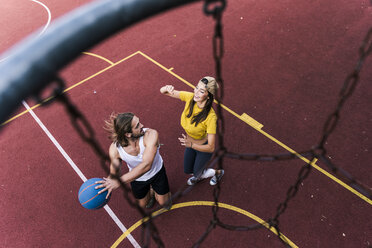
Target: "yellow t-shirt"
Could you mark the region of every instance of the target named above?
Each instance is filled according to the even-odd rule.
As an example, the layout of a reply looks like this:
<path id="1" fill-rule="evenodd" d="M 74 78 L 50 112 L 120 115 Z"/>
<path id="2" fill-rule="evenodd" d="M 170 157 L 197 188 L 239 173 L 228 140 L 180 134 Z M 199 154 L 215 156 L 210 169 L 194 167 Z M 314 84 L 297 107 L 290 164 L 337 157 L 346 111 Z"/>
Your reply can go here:
<path id="1" fill-rule="evenodd" d="M 186 133 L 190 136 L 195 139 L 202 139 L 208 134 L 216 134 L 217 124 L 217 115 L 212 107 L 206 119 L 198 123 L 198 124 L 195 128 L 195 123 L 191 124 L 192 118 L 200 112 L 203 111 L 195 103 L 192 115 L 190 118 L 187 118 L 191 101 L 194 97 L 194 93 L 184 91 L 180 91 L 180 99 L 185 102 L 186 102 L 185 107 L 182 113 L 181 118 L 181 125 L 184 129 Z"/>

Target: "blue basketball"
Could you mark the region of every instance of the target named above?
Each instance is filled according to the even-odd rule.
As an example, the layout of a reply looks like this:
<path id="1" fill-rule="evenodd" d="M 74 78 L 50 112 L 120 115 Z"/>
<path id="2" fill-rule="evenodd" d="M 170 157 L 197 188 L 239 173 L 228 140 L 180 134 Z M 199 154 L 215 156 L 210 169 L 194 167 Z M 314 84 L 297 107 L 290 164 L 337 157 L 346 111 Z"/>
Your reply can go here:
<path id="1" fill-rule="evenodd" d="M 78 197 L 80 204 L 85 208 L 89 209 L 93 209 L 93 210 L 101 208 L 105 205 L 106 205 L 110 198 L 110 196 L 107 200 L 106 198 L 108 191 L 102 192 L 104 193 L 98 194 L 98 192 L 103 188 L 97 189 L 94 188 L 100 184 L 95 184 L 96 181 L 100 181 L 104 180 L 101 178 L 91 178 L 82 184 L 79 190 Z"/>

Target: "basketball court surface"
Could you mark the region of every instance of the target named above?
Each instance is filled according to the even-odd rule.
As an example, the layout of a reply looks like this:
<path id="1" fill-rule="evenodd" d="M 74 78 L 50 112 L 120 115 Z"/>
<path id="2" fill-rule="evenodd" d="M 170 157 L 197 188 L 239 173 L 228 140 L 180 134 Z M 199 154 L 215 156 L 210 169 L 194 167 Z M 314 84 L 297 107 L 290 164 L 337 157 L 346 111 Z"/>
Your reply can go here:
<path id="1" fill-rule="evenodd" d="M 325 123 L 337 106 L 341 89 L 347 76 L 352 72 L 359 59 L 359 48 L 372 25 L 372 4 L 363 0 L 267 1 L 235 0 L 228 2 L 222 18 L 223 28 L 224 54 L 222 59 L 224 139 L 225 147 L 232 153 L 268 155 L 308 151 L 321 140 Z M 183 132 L 179 119 L 184 106 L 182 102 L 164 96 L 158 91 L 163 85 L 172 84 L 176 89 L 190 91 L 203 76 L 216 74 L 212 46 L 215 21 L 203 13 L 203 2 L 196 2 L 151 17 L 120 32 L 87 51 L 83 51 L 79 57 L 59 73 L 66 84 L 65 94 L 84 115 L 94 130 L 94 137 L 106 153 L 110 144 L 103 127 L 112 112 L 134 112 L 144 125 L 157 130 L 162 145 L 160 151 L 163 157 L 172 194 L 186 188 L 186 193 L 175 201 L 170 211 L 154 207 L 156 217 L 152 220 L 165 247 L 192 247 L 204 233 L 213 218 L 214 188 L 207 179 L 192 187 L 186 185 L 188 176 L 183 173 L 183 149 L 178 140 Z M 116 190 L 105 207 L 98 210 L 89 210 L 82 207 L 78 200 L 79 188 L 85 179 L 107 176 L 99 156 L 77 133 L 63 104 L 57 101 L 41 105 L 30 97 L 1 125 L 0 134 L 1 173 L 0 178 L 0 247 L 142 247 L 145 218 L 129 204 L 122 189 Z M 218 217 L 221 222 L 234 226 L 248 226 L 261 223 L 262 228 L 249 231 L 233 231 L 216 226 L 199 247 L 285 247 L 273 229 L 268 228 L 267 221 L 276 215 L 278 207 L 288 197 L 288 189 L 296 183 L 300 169 L 311 162 L 311 170 L 279 218 L 279 226 L 290 247 L 312 248 L 317 247 L 372 247 L 372 200 L 332 173 L 325 162 L 301 156 L 297 159 L 277 160 L 241 160 L 225 157 L 222 162 L 225 173 L 220 184 Z M 371 154 L 372 98 L 372 58 L 366 57 L 356 88 L 341 110 L 338 125 L 325 144 L 327 158 L 335 165 L 346 171 L 366 188 L 371 190 L 372 184 Z M 59 17 L 91 1 L 19 0 L 0 0 L 0 53 L 4 52 L 35 31 L 41 36 Z M 150 247 L 157 247 L 155 241 L 150 239 Z M 0 56 L 0 65 L 9 58 Z M 51 88 L 47 88 L 42 97 L 47 97 Z"/>

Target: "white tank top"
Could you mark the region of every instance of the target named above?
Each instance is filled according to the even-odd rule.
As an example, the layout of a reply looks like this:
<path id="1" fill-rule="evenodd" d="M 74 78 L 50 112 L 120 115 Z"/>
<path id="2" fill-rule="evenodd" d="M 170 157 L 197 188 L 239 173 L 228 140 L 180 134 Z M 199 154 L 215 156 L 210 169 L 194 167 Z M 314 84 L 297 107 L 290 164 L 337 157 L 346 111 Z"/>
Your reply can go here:
<path id="1" fill-rule="evenodd" d="M 122 160 L 125 161 L 130 171 L 142 162 L 142 158 L 145 148 L 143 141 L 144 136 L 143 136 L 139 138 L 140 151 L 138 155 L 136 156 L 131 155 L 126 152 L 125 151 L 120 145 L 121 144 L 117 144 L 117 149 Z M 157 172 L 159 172 L 162 167 L 163 163 L 163 160 L 159 152 L 159 148 L 158 146 L 157 151 L 152 164 L 151 169 L 144 174 L 140 177 L 135 180 L 138 181 L 146 181 L 153 177 Z M 145 132 L 149 128 L 144 128 Z"/>

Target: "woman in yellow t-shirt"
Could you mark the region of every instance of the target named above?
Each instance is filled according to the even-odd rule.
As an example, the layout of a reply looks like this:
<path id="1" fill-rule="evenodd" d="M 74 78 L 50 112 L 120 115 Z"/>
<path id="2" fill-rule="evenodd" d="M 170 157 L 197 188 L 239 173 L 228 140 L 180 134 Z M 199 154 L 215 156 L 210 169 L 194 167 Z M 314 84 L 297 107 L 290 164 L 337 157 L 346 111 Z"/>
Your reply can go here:
<path id="1" fill-rule="evenodd" d="M 159 90 L 163 94 L 184 101 L 186 104 L 181 116 L 181 125 L 187 134 L 182 134 L 182 138 L 179 138 L 181 145 L 185 146 L 184 159 L 184 173 L 193 175 L 187 181 L 188 185 L 192 185 L 202 179 L 212 177 L 210 181 L 210 185 L 216 185 L 223 175 L 225 171 L 221 170 L 215 170 L 210 168 L 206 169 L 204 168 L 206 164 L 210 159 L 215 149 L 215 145 L 217 125 L 217 116 L 212 106 L 218 86 L 216 80 L 212 77 L 206 76 L 199 81 L 194 90 L 194 92 L 178 91 L 171 85 L 164 86 Z"/>

